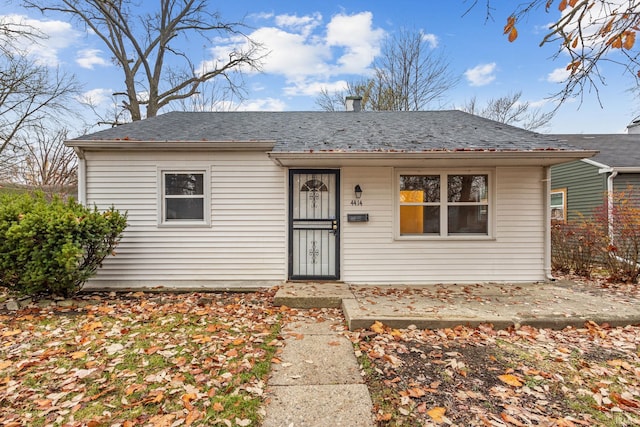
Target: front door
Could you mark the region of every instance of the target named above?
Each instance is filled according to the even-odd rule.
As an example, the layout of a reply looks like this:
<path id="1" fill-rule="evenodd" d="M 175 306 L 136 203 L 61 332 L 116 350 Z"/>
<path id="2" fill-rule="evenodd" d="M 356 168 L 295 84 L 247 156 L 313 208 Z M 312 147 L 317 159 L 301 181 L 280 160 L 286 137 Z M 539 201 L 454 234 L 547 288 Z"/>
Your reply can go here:
<path id="1" fill-rule="evenodd" d="M 289 170 L 289 278 L 294 280 L 298 279 L 311 280 L 321 279 L 328 280 L 335 280 L 339 278 L 339 170 Z"/>

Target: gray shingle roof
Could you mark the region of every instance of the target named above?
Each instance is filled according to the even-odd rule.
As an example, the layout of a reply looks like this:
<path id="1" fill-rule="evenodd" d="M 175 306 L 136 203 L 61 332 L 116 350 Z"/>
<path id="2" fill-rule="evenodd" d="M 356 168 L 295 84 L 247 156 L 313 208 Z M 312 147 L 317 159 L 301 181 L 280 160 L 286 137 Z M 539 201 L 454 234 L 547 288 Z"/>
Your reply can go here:
<path id="1" fill-rule="evenodd" d="M 573 150 L 570 146 L 559 142 L 552 137 L 528 131 L 455 110 L 441 111 L 399 112 L 172 112 L 155 117 L 87 135 L 74 139 L 78 141 L 152 141 L 276 141 L 274 152 L 344 151 L 351 152 L 401 151 L 406 152 L 475 150 L 506 151 Z"/>
<path id="2" fill-rule="evenodd" d="M 599 150 L 600 152 L 590 159 L 611 167 L 640 167 L 640 134 L 556 134 L 549 136 L 578 148 L 588 150 Z"/>

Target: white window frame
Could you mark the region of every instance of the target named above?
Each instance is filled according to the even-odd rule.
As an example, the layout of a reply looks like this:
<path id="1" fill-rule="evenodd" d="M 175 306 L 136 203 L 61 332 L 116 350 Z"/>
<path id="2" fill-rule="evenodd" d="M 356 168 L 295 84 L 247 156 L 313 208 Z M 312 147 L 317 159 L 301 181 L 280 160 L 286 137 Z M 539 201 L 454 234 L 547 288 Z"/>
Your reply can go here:
<path id="1" fill-rule="evenodd" d="M 561 221 L 566 224 L 567 218 L 567 188 L 557 188 L 559 189 L 554 189 L 550 191 L 549 201 L 551 213 L 550 212 L 550 217 L 552 221 L 560 221 L 553 218 L 553 210 L 558 208 L 562 208 L 563 217 Z M 562 194 L 562 206 L 552 204 L 552 196 L 558 194 Z"/>
<path id="2" fill-rule="evenodd" d="M 158 187 L 159 191 L 158 198 L 158 225 L 162 227 L 209 227 L 211 223 L 211 174 L 209 168 L 200 167 L 188 168 L 174 168 L 160 167 L 158 170 Z M 166 183 L 165 176 L 168 174 L 199 174 L 203 175 L 203 220 L 171 220 L 166 218 L 166 193 L 165 189 Z"/>
<path id="3" fill-rule="evenodd" d="M 448 169 L 444 170 L 438 169 L 396 169 L 393 186 L 394 190 L 394 234 L 396 240 L 495 240 L 496 196 L 495 169 Z M 428 203 L 424 205 L 440 206 L 440 234 L 417 234 L 401 235 L 400 228 L 400 179 L 401 175 L 409 175 L 440 176 L 440 201 L 436 203 Z M 448 201 L 448 177 L 454 175 L 487 175 L 488 200 L 486 205 L 489 210 L 487 220 L 487 234 L 463 233 L 448 234 L 448 206 L 479 205 L 475 202 L 466 202 L 452 203 Z"/>

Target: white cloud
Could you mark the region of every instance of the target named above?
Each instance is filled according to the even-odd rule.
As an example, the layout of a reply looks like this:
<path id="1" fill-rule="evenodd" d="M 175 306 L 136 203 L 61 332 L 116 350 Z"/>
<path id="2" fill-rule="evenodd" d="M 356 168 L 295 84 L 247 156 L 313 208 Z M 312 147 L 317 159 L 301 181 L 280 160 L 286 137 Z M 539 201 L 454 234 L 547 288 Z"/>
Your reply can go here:
<path id="1" fill-rule="evenodd" d="M 36 37 L 32 39 L 24 37 L 17 40 L 15 47 L 21 52 L 30 56 L 43 65 L 57 66 L 60 61 L 58 56 L 60 51 L 71 46 L 80 37 L 80 33 L 72 28 L 71 24 L 67 22 L 56 20 L 43 20 L 31 19 L 24 15 L 11 14 L 13 15 L 0 15 L 0 20 L 4 23 L 26 26 L 24 28 L 31 28 L 34 32 L 43 37 Z"/>
<path id="2" fill-rule="evenodd" d="M 422 33 L 422 40 L 428 44 L 433 49 L 437 48 L 439 43 L 439 39 L 438 38 L 435 34 L 432 34 Z"/>
<path id="3" fill-rule="evenodd" d="M 347 87 L 347 81 L 341 80 L 334 82 L 326 82 L 306 80 L 296 82 L 292 85 L 284 88 L 284 94 L 291 96 L 301 95 L 317 97 L 323 89 L 331 93 L 338 91 L 344 91 Z"/>
<path id="4" fill-rule="evenodd" d="M 385 34 L 384 30 L 373 28 L 373 16 L 371 12 L 362 12 L 354 15 L 346 15 L 340 14 L 333 17 L 327 26 L 327 45 L 337 47 L 344 47 L 345 53 L 336 61 L 340 66 L 339 72 L 359 74 L 363 73 L 369 66 L 375 57 L 380 51 L 380 44 Z"/>
<path id="5" fill-rule="evenodd" d="M 481 64 L 474 67 L 470 69 L 466 70 L 464 74 L 468 81 L 471 86 L 483 86 L 488 84 L 494 81 L 496 77 L 495 73 L 497 66 L 495 62 L 491 63 Z"/>
<path id="6" fill-rule="evenodd" d="M 343 73 L 359 75 L 367 74 L 375 55 L 379 53 L 384 31 L 373 27 L 373 16 L 369 11 L 352 15 L 337 14 L 322 28 L 322 16 L 318 13 L 303 16 L 291 15 L 278 15 L 272 17 L 273 25 L 261 27 L 249 34 L 250 38 L 263 46 L 265 56 L 262 61 L 262 71 L 267 74 L 284 77 L 286 83 L 285 94 L 293 96 L 311 94 L 316 95 L 319 91 L 319 82 Z M 233 49 L 246 48 L 246 40 L 240 38 L 215 40 L 215 48 L 210 49 L 211 59 L 200 63 L 200 70 L 210 70 L 218 64 L 224 63 Z M 243 69 L 250 74 L 253 70 Z M 263 19 L 269 17 L 262 14 Z"/>
<path id="7" fill-rule="evenodd" d="M 85 104 L 88 104 L 95 107 L 101 105 L 106 104 L 111 101 L 111 98 L 114 91 L 112 89 L 104 88 L 97 88 L 82 93 L 78 98 L 79 101 Z"/>
<path id="8" fill-rule="evenodd" d="M 275 22 L 278 27 L 291 29 L 300 33 L 305 36 L 309 35 L 312 31 L 322 23 L 322 15 L 316 12 L 312 15 L 299 17 L 296 15 L 279 15 L 275 17 Z"/>
<path id="9" fill-rule="evenodd" d="M 264 60 L 263 67 L 264 72 L 276 74 L 285 76 L 289 80 L 297 80 L 312 75 L 327 75 L 330 71 L 329 61 L 331 57 L 330 49 L 323 43 L 314 42 L 304 35 L 286 31 L 273 27 L 263 27 L 250 34 L 252 38 L 262 44 L 269 53 Z"/>
<path id="10" fill-rule="evenodd" d="M 285 103 L 282 100 L 273 98 L 265 98 L 263 99 L 255 99 L 244 102 L 239 106 L 238 111 L 284 111 L 286 107 Z"/>
<path id="11" fill-rule="evenodd" d="M 567 67 L 560 67 L 562 68 L 557 68 L 547 75 L 547 81 L 553 83 L 561 83 L 563 82 L 569 77 L 570 73 L 566 68 Z"/>
<path id="12" fill-rule="evenodd" d="M 99 55 L 103 52 L 98 49 L 83 49 L 79 51 L 75 62 L 83 68 L 89 69 L 93 69 L 95 65 L 104 66 L 108 66 L 111 64 L 106 60 Z"/>

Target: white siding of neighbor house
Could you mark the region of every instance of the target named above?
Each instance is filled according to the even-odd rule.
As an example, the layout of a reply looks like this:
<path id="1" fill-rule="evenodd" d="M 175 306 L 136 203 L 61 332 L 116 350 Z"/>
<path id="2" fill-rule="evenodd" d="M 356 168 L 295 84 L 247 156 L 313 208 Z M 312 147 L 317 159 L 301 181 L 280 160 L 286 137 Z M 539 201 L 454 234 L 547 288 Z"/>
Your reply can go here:
<path id="1" fill-rule="evenodd" d="M 103 210 L 113 205 L 119 210 L 128 212 L 128 226 L 114 257 L 109 257 L 89 285 L 96 287 L 164 286 L 179 287 L 227 286 L 251 286 L 262 283 L 276 283 L 286 278 L 286 193 L 284 172 L 269 159 L 265 153 L 255 152 L 164 153 L 130 152 L 124 153 L 86 152 L 86 202 Z M 206 169 L 210 174 L 211 226 L 159 226 L 160 191 L 159 172 L 163 168 L 188 171 Z"/>
<path id="2" fill-rule="evenodd" d="M 544 169 L 540 167 L 498 167 L 493 170 L 494 185 L 490 188 L 497 190 L 490 208 L 494 210 L 495 216 L 493 239 L 461 239 L 407 240 L 397 239 L 395 234 L 396 208 L 394 187 L 397 172 L 392 168 L 342 168 L 343 198 L 342 225 L 342 279 L 347 282 L 366 284 L 474 283 L 491 281 L 516 282 L 544 280 Z M 365 223 L 347 223 L 347 213 L 369 213 L 370 221 Z M 362 206 L 351 206 L 355 184 L 360 184 L 363 190 Z"/>

